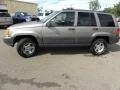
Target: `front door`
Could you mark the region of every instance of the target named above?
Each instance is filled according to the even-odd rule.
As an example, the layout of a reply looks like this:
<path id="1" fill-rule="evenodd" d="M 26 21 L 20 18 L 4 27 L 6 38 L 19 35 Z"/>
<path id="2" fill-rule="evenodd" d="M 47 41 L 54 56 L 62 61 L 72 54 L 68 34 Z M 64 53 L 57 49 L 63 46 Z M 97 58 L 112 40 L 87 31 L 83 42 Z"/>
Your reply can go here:
<path id="1" fill-rule="evenodd" d="M 59 44 L 57 45 L 64 44 L 62 45 L 69 44 L 75 44 L 75 29 L 74 25 L 75 21 L 74 23 L 75 19 L 75 12 L 62 12 L 59 14 L 51 20 L 48 22 L 50 26 L 43 27 L 43 29 L 42 33 L 44 38 L 43 37 L 44 44 Z"/>

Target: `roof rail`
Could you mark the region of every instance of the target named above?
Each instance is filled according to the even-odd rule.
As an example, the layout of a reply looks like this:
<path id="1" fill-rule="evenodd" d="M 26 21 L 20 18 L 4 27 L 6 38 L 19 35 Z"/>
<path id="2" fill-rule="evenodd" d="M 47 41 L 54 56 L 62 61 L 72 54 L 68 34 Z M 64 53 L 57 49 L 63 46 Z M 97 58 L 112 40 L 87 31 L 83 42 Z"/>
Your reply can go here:
<path id="1" fill-rule="evenodd" d="M 96 12 L 100 12 L 103 13 L 101 12 L 106 13 L 103 11 L 96 11 L 90 10 L 78 9 L 71 8 L 67 8 L 62 10 L 73 10 L 80 11 L 78 10 L 83 11 L 87 11 Z"/>
<path id="2" fill-rule="evenodd" d="M 74 10 L 74 8 L 65 8 L 67 9 L 62 9 L 65 10 Z"/>

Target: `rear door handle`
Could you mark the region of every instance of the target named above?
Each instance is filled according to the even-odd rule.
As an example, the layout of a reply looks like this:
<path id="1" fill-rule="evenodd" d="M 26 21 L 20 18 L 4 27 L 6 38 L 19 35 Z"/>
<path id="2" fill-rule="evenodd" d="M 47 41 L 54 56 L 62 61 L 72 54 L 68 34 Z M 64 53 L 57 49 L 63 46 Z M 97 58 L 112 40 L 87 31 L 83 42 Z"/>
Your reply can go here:
<path id="1" fill-rule="evenodd" d="M 96 30 L 100 30 L 97 28 L 93 28 L 93 30 L 98 31 Z"/>
<path id="2" fill-rule="evenodd" d="M 75 28 L 70 28 L 67 30 L 75 30 Z"/>

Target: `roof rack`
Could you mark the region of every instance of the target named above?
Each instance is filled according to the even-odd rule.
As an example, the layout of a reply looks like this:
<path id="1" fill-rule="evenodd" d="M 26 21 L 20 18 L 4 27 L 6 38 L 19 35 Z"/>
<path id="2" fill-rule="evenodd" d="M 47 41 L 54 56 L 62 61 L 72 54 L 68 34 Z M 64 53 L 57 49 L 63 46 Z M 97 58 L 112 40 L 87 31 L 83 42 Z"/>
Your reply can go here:
<path id="1" fill-rule="evenodd" d="M 62 9 L 65 10 L 74 10 L 74 8 L 65 8 L 67 9 Z"/>
<path id="2" fill-rule="evenodd" d="M 86 11 L 97 12 L 101 12 L 106 13 L 103 11 L 95 11 L 91 10 L 79 9 L 69 8 L 64 9 L 62 10 L 74 10 L 78 11 L 76 10 L 80 11 L 78 10 L 82 11 Z"/>

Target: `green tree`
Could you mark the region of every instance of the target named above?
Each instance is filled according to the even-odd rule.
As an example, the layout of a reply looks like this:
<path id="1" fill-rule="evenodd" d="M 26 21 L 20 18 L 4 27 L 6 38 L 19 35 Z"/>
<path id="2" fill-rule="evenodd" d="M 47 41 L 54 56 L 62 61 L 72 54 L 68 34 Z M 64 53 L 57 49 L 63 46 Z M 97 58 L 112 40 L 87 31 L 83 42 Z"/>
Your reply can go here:
<path id="1" fill-rule="evenodd" d="M 100 9 L 101 7 L 101 6 L 98 0 L 91 0 L 89 3 L 89 9 L 95 11 Z"/>
<path id="2" fill-rule="evenodd" d="M 114 15 L 114 11 L 113 8 L 106 8 L 105 7 L 104 12 L 109 13 L 113 13 Z"/>
<path id="3" fill-rule="evenodd" d="M 120 16 L 120 1 L 118 4 L 114 5 L 113 11 L 114 9 L 114 13 L 116 16 Z"/>
<path id="4" fill-rule="evenodd" d="M 38 12 L 42 12 L 43 11 L 43 7 L 42 6 L 38 8 Z"/>
<path id="5" fill-rule="evenodd" d="M 120 2 L 117 4 L 113 6 L 115 7 L 110 8 L 112 7 L 108 8 L 105 8 L 104 11 L 105 12 L 114 14 L 116 16 L 120 16 Z"/>

